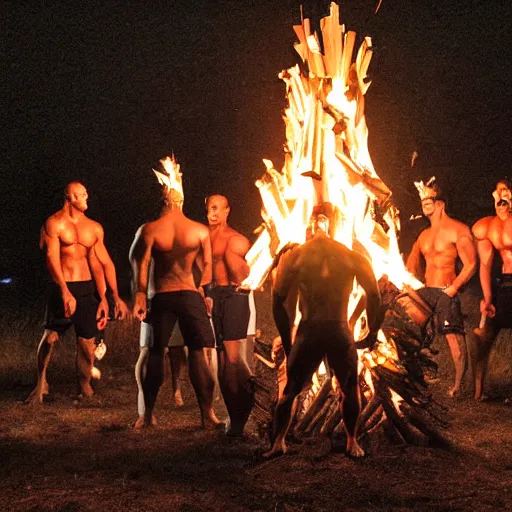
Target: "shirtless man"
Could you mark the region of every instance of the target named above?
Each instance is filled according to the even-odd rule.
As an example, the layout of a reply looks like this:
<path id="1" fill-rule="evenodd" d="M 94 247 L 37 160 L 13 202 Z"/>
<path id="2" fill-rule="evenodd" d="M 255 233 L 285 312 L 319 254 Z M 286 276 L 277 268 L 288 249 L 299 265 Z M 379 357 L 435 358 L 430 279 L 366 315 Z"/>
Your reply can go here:
<path id="1" fill-rule="evenodd" d="M 510 184 L 504 180 L 497 183 L 493 195 L 495 202 L 496 216 L 490 216 L 480 219 L 473 225 L 472 230 L 477 242 L 477 248 L 480 261 L 479 275 L 483 296 L 480 305 L 480 310 L 482 314 L 482 325 L 474 331 L 479 341 L 474 369 L 475 385 L 475 399 L 481 400 L 486 398 L 483 392 L 484 381 L 491 348 L 501 328 L 512 328 L 512 197 Z M 491 284 L 491 270 L 494 257 L 496 250 L 500 254 L 502 262 L 502 279 L 493 304 L 493 292 Z"/>
<path id="2" fill-rule="evenodd" d="M 54 343 L 74 324 L 78 342 L 76 362 L 80 395 L 90 397 L 94 394 L 90 382 L 93 370 L 95 338 L 98 329 L 104 329 L 108 318 L 108 305 L 105 297 L 106 291 L 105 278 L 112 290 L 117 310 L 115 315 L 122 319 L 128 312 L 127 306 L 120 298 L 118 293 L 115 267 L 104 245 L 104 234 L 102 226 L 86 216 L 88 194 L 86 189 L 81 183 L 71 182 L 66 186 L 64 207 L 48 218 L 41 231 L 40 245 L 41 249 L 46 249 L 46 260 L 48 269 L 54 282 L 51 290 L 46 313 L 45 330 L 39 345 L 37 354 L 38 368 L 38 382 L 36 387 L 27 399 L 27 402 L 42 402 L 44 395 L 48 394 L 48 386 L 46 374 Z M 100 301 L 95 297 L 96 290 L 100 297 Z"/>
<path id="3" fill-rule="evenodd" d="M 438 333 L 444 336 L 448 343 L 455 369 L 454 385 L 448 390 L 448 395 L 453 397 L 459 392 L 465 368 L 465 355 L 463 346 L 465 335 L 460 301 L 457 295 L 460 289 L 472 276 L 476 268 L 476 253 L 471 232 L 468 226 L 448 216 L 445 210 L 446 203 L 432 178 L 425 186 L 422 182 L 415 183 L 420 195 L 423 214 L 429 219 L 431 226 L 420 233 L 412 248 L 406 264 L 409 271 L 419 278 L 421 257 L 425 258 L 425 287 L 416 291 L 431 308 L 436 316 Z M 457 276 L 455 265 L 458 256 L 461 260 L 463 267 Z"/>
<path id="4" fill-rule="evenodd" d="M 174 176 L 155 172 L 164 186 L 164 207 L 160 218 L 144 225 L 140 235 L 141 255 L 136 255 L 135 262 L 137 270 L 137 289 L 133 311 L 134 315 L 142 322 L 148 314 L 147 298 L 149 278 L 149 266 L 152 258 L 154 263 L 154 278 L 155 294 L 151 302 L 150 322 L 153 328 L 153 344 L 149 349 L 147 369 L 142 382 L 145 406 L 144 416 L 136 422 L 135 428 L 151 426 L 156 399 L 164 378 L 164 351 L 177 320 L 189 351 L 189 376 L 198 400 L 203 428 L 213 428 L 222 424 L 216 417 L 212 407 L 213 399 L 214 381 L 209 369 L 203 347 L 214 347 L 215 342 L 208 316 L 202 288 L 195 288 L 193 266 L 198 254 L 202 254 L 202 265 L 203 271 L 201 285 L 208 285 L 211 281 L 211 248 L 207 227 L 187 218 L 182 212 L 183 198 L 181 175 L 178 165 Z"/>
<path id="5" fill-rule="evenodd" d="M 181 407 L 184 405 L 181 391 L 180 378 L 181 370 L 185 362 L 186 358 L 184 351 L 184 342 L 178 325 L 176 325 L 172 333 L 167 347 L 171 370 L 172 385 L 174 401 L 176 406 Z M 145 408 L 142 384 L 147 367 L 147 363 L 149 348 L 153 343 L 153 330 L 151 324 L 141 321 L 139 338 L 140 340 L 140 352 L 135 369 L 135 376 L 139 390 L 138 395 L 138 405 L 139 417 L 143 417 Z M 129 252 L 129 259 L 132 269 L 132 278 L 133 292 L 136 293 L 137 279 L 137 271 L 136 258 L 142 257 L 141 252 L 143 249 L 141 234 L 144 226 L 141 226 L 137 231 Z M 148 288 L 147 296 L 150 301 L 154 297 L 154 292 L 153 261 L 151 261 L 149 269 Z"/>
<path id="6" fill-rule="evenodd" d="M 252 375 L 245 357 L 245 346 L 250 316 L 249 291 L 239 290 L 239 286 L 248 275 L 250 269 L 244 257 L 251 246 L 247 239 L 228 225 L 228 218 L 230 211 L 228 199 L 220 194 L 207 197 L 206 204 L 213 260 L 213 275 L 212 286 L 208 288 L 207 295 L 213 299 L 212 315 L 219 357 L 219 383 L 229 416 L 229 424 L 225 433 L 230 436 L 241 436 L 253 406 Z"/>
<path id="7" fill-rule="evenodd" d="M 295 399 L 312 377 L 325 356 L 340 385 L 343 397 L 342 409 L 347 439 L 346 452 L 352 456 L 359 457 L 365 455 L 357 441 L 357 429 L 360 410 L 360 400 L 357 369 L 357 352 L 347 316 L 349 298 L 355 277 L 366 293 L 366 305 L 371 339 L 375 340 L 379 328 L 378 313 L 380 305 L 380 295 L 371 265 L 365 257 L 328 237 L 329 220 L 332 216 L 332 206 L 327 202 L 314 209 L 311 220 L 309 240 L 304 244 L 291 249 L 283 254 L 278 264 L 273 287 L 273 315 L 287 358 L 287 382 L 274 414 L 271 449 L 263 455 L 269 457 L 286 453 L 285 437 L 294 413 Z M 292 346 L 292 334 L 297 296 L 302 316 Z"/>

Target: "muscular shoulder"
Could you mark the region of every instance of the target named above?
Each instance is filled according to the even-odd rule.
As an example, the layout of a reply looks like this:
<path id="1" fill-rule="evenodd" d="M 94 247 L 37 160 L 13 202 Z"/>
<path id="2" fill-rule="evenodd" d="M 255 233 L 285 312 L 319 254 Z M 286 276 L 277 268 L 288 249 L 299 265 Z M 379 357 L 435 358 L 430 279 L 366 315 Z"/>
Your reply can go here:
<path id="1" fill-rule="evenodd" d="M 472 227 L 472 232 L 477 240 L 482 240 L 487 238 L 489 228 L 493 219 L 492 215 L 478 220 Z"/>
<path id="2" fill-rule="evenodd" d="M 471 240 L 473 240 L 473 236 L 469 227 L 465 224 L 459 221 L 454 219 L 450 219 L 456 236 L 456 240 L 459 240 L 463 238 L 467 238 Z"/>
<path id="3" fill-rule="evenodd" d="M 250 247 L 250 243 L 248 239 L 244 236 L 238 232 L 230 228 L 230 232 L 227 239 L 227 250 L 234 250 L 238 251 L 247 252 Z"/>

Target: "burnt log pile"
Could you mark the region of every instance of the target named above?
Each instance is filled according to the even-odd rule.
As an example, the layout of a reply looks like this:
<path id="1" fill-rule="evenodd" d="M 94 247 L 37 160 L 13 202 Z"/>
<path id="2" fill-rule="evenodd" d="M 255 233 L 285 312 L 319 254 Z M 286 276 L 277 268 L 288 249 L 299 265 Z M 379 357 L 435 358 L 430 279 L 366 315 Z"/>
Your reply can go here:
<path id="1" fill-rule="evenodd" d="M 434 400 L 428 388 L 428 380 L 436 377 L 437 365 L 432 358 L 434 353 L 431 347 L 434 335 L 430 320 L 431 312 L 412 289 L 402 292 L 385 279 L 379 282 L 383 301 L 383 320 L 381 328 L 389 343 L 376 342 L 376 346 L 358 349 L 361 370 L 359 377 L 362 405 L 359 426 L 360 442 L 367 452 L 377 451 L 381 441 L 451 449 L 451 444 L 442 432 L 448 427 L 445 408 Z M 332 437 L 334 443 L 344 444 L 345 433 L 341 408 L 341 393 L 326 361 L 324 374 L 315 374 L 312 384 L 299 395 L 297 413 L 290 430 L 294 437 L 303 438 L 320 435 Z M 256 383 L 255 404 L 253 415 L 261 437 L 268 436 L 273 410 L 286 379 L 284 352 L 275 339 L 273 343 L 258 336 L 255 345 L 255 365 Z"/>

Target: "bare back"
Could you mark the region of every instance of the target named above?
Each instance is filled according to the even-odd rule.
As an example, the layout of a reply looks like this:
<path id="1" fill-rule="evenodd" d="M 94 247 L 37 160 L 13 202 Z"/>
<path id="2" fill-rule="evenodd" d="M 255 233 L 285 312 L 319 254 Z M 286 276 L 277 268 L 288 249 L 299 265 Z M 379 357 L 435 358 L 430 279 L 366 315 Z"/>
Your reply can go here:
<path id="1" fill-rule="evenodd" d="M 283 266 L 281 276 L 277 276 L 275 293 L 280 294 L 280 287 L 288 288 L 292 282 L 298 286 L 298 290 L 303 320 L 315 322 L 332 322 L 347 323 L 347 306 L 355 277 L 364 289 L 372 304 L 369 316 L 375 317 L 375 305 L 379 300 L 379 294 L 373 272 L 369 263 L 364 257 L 350 250 L 341 244 L 326 237 L 316 237 L 298 248 L 293 250 L 288 260 Z"/>
<path id="2" fill-rule="evenodd" d="M 152 241 L 151 256 L 154 262 L 154 275 L 155 293 L 185 290 L 197 290 L 192 271 L 195 259 L 202 247 L 204 239 L 208 237 L 208 229 L 204 226 L 187 218 L 180 212 L 171 212 L 144 226 L 143 237 Z"/>

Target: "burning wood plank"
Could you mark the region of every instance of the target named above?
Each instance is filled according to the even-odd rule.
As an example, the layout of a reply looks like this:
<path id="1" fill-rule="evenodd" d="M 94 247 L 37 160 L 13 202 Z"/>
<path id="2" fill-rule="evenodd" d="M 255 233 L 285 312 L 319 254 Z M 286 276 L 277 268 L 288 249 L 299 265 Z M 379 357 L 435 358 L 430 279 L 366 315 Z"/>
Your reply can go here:
<path id="1" fill-rule="evenodd" d="M 339 6 L 331 2 L 330 15 L 321 20 L 321 34 L 312 34 L 309 19 L 303 19 L 300 25 L 294 27 L 298 40 L 295 47 L 303 63 L 283 71 L 279 75 L 286 85 L 287 106 L 284 113 L 286 136 L 284 163 L 279 172 L 270 160 L 264 160 L 266 172 L 256 183 L 261 195 L 263 224 L 258 238 L 246 256 L 251 270 L 242 287 L 253 289 L 261 288 L 281 249 L 289 243 L 304 243 L 311 213 L 315 205 L 327 201 L 332 203 L 336 212 L 332 238 L 364 254 L 371 262 L 376 277 L 386 287 L 386 316 L 375 346 L 359 351 L 361 369 L 366 379 L 371 407 L 363 416 L 371 429 L 384 418 L 404 440 L 418 444 L 428 443 L 429 435 L 407 419 L 390 398 L 395 395 L 412 410 L 416 407 L 428 408 L 430 403 L 423 376 L 424 370 L 435 371 L 435 364 L 423 350 L 429 346 L 422 323 L 429 312 L 413 292 L 422 285 L 405 268 L 398 246 L 399 218 L 397 209 L 392 203 L 391 191 L 375 171 L 369 152 L 364 97 L 369 88 L 368 71 L 373 53 L 371 39 L 366 36 L 356 52 L 356 34 L 339 23 Z M 315 398 L 297 420 L 296 432 L 332 431 L 342 420 L 336 409 L 339 393 L 326 378 Z M 367 332 L 363 291 L 355 281 L 347 312 L 356 341 L 361 340 Z"/>

